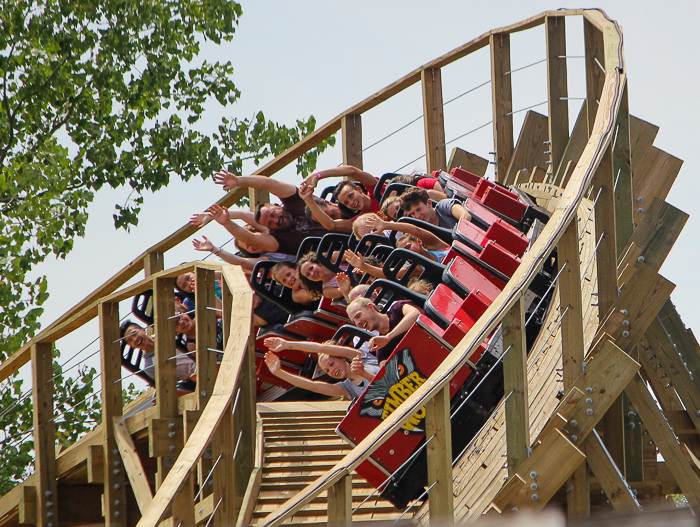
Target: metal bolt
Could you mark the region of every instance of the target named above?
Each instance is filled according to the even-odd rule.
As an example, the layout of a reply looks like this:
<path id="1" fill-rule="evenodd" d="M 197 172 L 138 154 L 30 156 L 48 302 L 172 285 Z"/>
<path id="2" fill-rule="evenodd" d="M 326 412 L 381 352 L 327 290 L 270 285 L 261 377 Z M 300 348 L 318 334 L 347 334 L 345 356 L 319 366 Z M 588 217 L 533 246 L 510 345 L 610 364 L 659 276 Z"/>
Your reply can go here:
<path id="1" fill-rule="evenodd" d="M 641 207 L 637 209 L 637 212 L 641 214 L 642 213 L 644 212 L 644 209 Z"/>
<path id="2" fill-rule="evenodd" d="M 169 447 L 169 451 L 171 452 L 175 451 L 176 448 L 175 445 L 170 445 Z"/>
<path id="3" fill-rule="evenodd" d="M 629 424 L 628 422 L 628 426 L 630 429 L 634 429 L 635 428 L 635 424 L 634 422 L 630 422 Z"/>
<path id="4" fill-rule="evenodd" d="M 120 473 L 120 469 L 114 469 L 113 472 L 113 474 L 118 475 Z"/>
<path id="5" fill-rule="evenodd" d="M 511 510 L 512 513 L 516 513 L 518 512 L 518 508 L 517 507 L 513 507 Z"/>
<path id="6" fill-rule="evenodd" d="M 622 336 L 626 338 L 630 336 L 630 332 L 626 330 L 622 332 Z"/>
<path id="7" fill-rule="evenodd" d="M 404 430 L 404 435 L 409 435 L 408 430 Z"/>
<path id="8" fill-rule="evenodd" d="M 537 472 L 533 471 L 530 473 L 530 477 L 533 479 L 536 479 L 538 475 Z"/>
<path id="9" fill-rule="evenodd" d="M 174 422 L 170 422 L 168 425 L 168 427 L 170 430 L 174 430 L 175 426 L 175 423 Z"/>
<path id="10" fill-rule="evenodd" d="M 531 497 L 532 501 L 538 501 L 539 498 L 537 494 L 533 494 Z"/>
<path id="11" fill-rule="evenodd" d="M 632 494 L 635 496 L 637 496 L 638 492 L 638 490 L 636 489 L 632 489 Z"/>
<path id="12" fill-rule="evenodd" d="M 117 510 L 114 512 L 114 516 L 116 517 L 119 517 L 121 513 L 119 510 Z"/>
<path id="13" fill-rule="evenodd" d="M 644 256 L 639 256 L 638 258 L 638 262 L 643 263 L 644 263 L 645 259 Z"/>
<path id="14" fill-rule="evenodd" d="M 577 420 L 572 420 L 571 422 L 570 420 L 570 424 L 572 427 L 576 427 L 578 425 Z"/>
<path id="15" fill-rule="evenodd" d="M 592 398 L 588 398 L 585 400 L 586 404 L 591 405 L 593 404 L 593 400 Z"/>
<path id="16" fill-rule="evenodd" d="M 593 414 L 594 413 L 592 408 L 588 408 L 586 411 L 586 413 L 588 416 L 592 416 Z"/>
<path id="17" fill-rule="evenodd" d="M 628 327 L 629 325 L 629 321 L 627 320 L 623 320 L 622 325 L 624 327 Z"/>
<path id="18" fill-rule="evenodd" d="M 118 466 L 120 465 L 120 461 L 119 459 L 115 459 L 113 463 L 114 466 Z"/>
<path id="19" fill-rule="evenodd" d="M 578 438 L 575 434 L 571 436 L 571 440 L 574 442 L 577 442 Z"/>
<path id="20" fill-rule="evenodd" d="M 628 311 L 626 309 L 622 309 L 620 312 L 623 316 L 627 316 L 628 315 Z"/>
<path id="21" fill-rule="evenodd" d="M 573 485 L 569 485 L 566 490 L 567 493 L 572 491 L 574 490 L 574 486 Z"/>
<path id="22" fill-rule="evenodd" d="M 587 387 L 585 391 L 586 391 L 587 394 L 591 394 L 593 390 L 592 387 Z"/>
<path id="23" fill-rule="evenodd" d="M 118 499 L 117 498 L 114 502 L 115 507 L 116 506 L 119 506 L 121 503 L 122 502 Z"/>
<path id="24" fill-rule="evenodd" d="M 587 366 L 587 364 L 584 360 L 582 363 L 582 370 L 585 371 Z"/>
<path id="25" fill-rule="evenodd" d="M 538 486 L 536 483 L 532 483 L 530 487 L 532 491 L 537 490 Z"/>
<path id="26" fill-rule="evenodd" d="M 115 448 L 113 451 L 114 456 L 115 455 L 118 455 L 119 454 L 119 450 Z"/>
<path id="27" fill-rule="evenodd" d="M 628 413 L 628 417 L 632 418 L 633 417 L 636 415 L 635 412 L 631 411 L 629 412 Z"/>
<path id="28" fill-rule="evenodd" d="M 47 513 L 46 514 L 48 518 L 51 518 L 53 515 L 53 511 L 47 511 Z"/>
<path id="29" fill-rule="evenodd" d="M 393 449 L 389 451 L 390 455 L 394 455 L 394 451 Z"/>
<path id="30" fill-rule="evenodd" d="M 54 523 L 53 525 L 53 522 L 48 522 L 47 525 L 47 527 L 53 527 Z"/>
<path id="31" fill-rule="evenodd" d="M 637 198 L 637 201 L 640 203 L 642 203 L 644 199 L 641 195 L 640 197 Z"/>
<path id="32" fill-rule="evenodd" d="M 168 433 L 168 437 L 170 438 L 174 438 L 176 434 L 174 431 L 172 431 Z"/>
<path id="33" fill-rule="evenodd" d="M 697 416 L 700 416 L 700 411 L 699 409 L 696 413 Z"/>
<path id="34" fill-rule="evenodd" d="M 207 396 L 207 392 L 206 391 L 202 391 L 201 394 L 202 397 L 206 397 Z"/>
<path id="35" fill-rule="evenodd" d="M 119 490 L 120 489 L 120 485 L 121 484 L 118 483 L 114 484 L 114 488 L 115 490 Z"/>
<path id="36" fill-rule="evenodd" d="M 45 492 L 45 496 L 48 497 L 50 497 L 52 495 L 52 491 L 48 490 Z M 698 412 L 699 414 L 700 416 L 700 411 Z"/>
<path id="37" fill-rule="evenodd" d="M 52 501 L 47 501 L 46 504 L 47 507 L 52 507 L 53 505 Z"/>

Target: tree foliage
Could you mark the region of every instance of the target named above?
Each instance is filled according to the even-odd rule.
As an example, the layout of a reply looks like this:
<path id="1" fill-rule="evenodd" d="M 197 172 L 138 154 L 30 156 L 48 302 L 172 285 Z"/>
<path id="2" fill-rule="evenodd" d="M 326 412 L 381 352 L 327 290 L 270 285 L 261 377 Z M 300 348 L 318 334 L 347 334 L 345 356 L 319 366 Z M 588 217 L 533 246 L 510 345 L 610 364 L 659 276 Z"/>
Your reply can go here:
<path id="1" fill-rule="evenodd" d="M 45 276 L 30 280 L 30 271 L 50 255 L 63 258 L 72 250 L 74 237 L 84 235 L 88 205 L 99 188 L 129 186 L 136 196 L 114 210 L 115 227 L 127 228 L 137 224 L 144 191 L 156 191 L 167 185 L 172 175 L 187 180 L 195 176 L 206 177 L 223 166 L 238 173 L 247 159 L 258 165 L 265 157 L 278 154 L 315 129 L 314 117 L 286 126 L 267 120 L 261 111 L 246 119 L 227 115 L 225 108 L 241 96 L 232 79 L 234 66 L 229 62 L 207 62 L 197 57 L 203 42 L 219 44 L 232 39 L 242 10 L 238 3 L 226 0 L 80 0 L 19 0 L 3 3 L 0 19 L 0 271 L 0 361 L 18 349 L 36 333 L 49 288 Z M 31 441 L 17 441 L 31 426 L 31 397 L 22 398 L 22 380 L 12 378 L 2 384 L 0 476 L 0 496 L 12 483 L 25 476 L 32 457 Z M 59 376 L 55 385 L 57 408 L 65 418 L 57 419 L 58 441 L 68 443 L 93 426 L 99 399 L 83 401 L 92 388 L 95 370 L 81 368 L 76 380 Z M 304 176 L 314 169 L 317 155 L 335 141 L 331 138 L 298 160 L 297 169 Z M 208 134 L 202 130 L 205 107 L 218 103 L 221 120 L 216 132 Z"/>
<path id="2" fill-rule="evenodd" d="M 245 159 L 259 160 L 279 153 L 315 128 L 313 117 L 288 127 L 266 120 L 262 111 L 250 118 L 223 117 L 217 132 L 210 136 L 197 130 L 208 102 L 215 100 L 223 107 L 235 102 L 241 96 L 233 81 L 232 63 L 199 61 L 200 44 L 207 40 L 217 44 L 232 39 L 242 9 L 238 3 L 225 0 L 84 0 L 72 3 L 66 0 L 15 1 L 3 3 L 0 32 L 0 216 L 0 305 L 6 306 L 0 316 L 3 340 L 0 344 L 0 359 L 19 347 L 37 330 L 41 307 L 48 295 L 44 276 L 29 282 L 27 273 L 50 254 L 63 257 L 72 249 L 74 237 L 85 234 L 86 208 L 99 188 L 129 185 L 137 195 L 124 206 L 116 205 L 115 226 L 127 228 L 137 224 L 142 192 L 162 189 L 173 174 L 184 179 L 208 175 L 224 166 L 239 172 Z M 299 161 L 297 169 L 304 174 L 314 166 L 316 154 L 325 148 L 326 142 Z"/>

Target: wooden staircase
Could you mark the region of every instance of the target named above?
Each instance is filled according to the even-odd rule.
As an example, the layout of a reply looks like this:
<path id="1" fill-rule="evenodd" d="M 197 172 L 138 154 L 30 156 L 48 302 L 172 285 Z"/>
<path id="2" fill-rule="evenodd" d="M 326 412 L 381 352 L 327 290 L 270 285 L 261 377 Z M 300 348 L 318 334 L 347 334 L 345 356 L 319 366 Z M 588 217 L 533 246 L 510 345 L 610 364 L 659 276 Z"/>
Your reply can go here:
<path id="1" fill-rule="evenodd" d="M 315 402 L 311 403 L 296 402 L 292 403 L 260 403 L 257 408 L 263 422 L 264 442 L 264 457 L 261 486 L 251 524 L 256 525 L 261 519 L 332 467 L 351 449 L 350 445 L 335 433 L 335 429 L 345 414 L 348 402 Z M 385 522 L 393 524 L 404 512 L 395 508 L 391 503 L 375 494 L 353 516 L 353 523 L 371 522 L 375 524 Z M 308 507 L 295 515 L 284 525 L 302 526 L 327 524 L 327 496 L 325 492 L 312 501 Z M 359 505 L 375 490 L 356 473 L 353 477 L 353 508 Z M 410 518 L 413 511 L 409 510 L 403 517 Z"/>

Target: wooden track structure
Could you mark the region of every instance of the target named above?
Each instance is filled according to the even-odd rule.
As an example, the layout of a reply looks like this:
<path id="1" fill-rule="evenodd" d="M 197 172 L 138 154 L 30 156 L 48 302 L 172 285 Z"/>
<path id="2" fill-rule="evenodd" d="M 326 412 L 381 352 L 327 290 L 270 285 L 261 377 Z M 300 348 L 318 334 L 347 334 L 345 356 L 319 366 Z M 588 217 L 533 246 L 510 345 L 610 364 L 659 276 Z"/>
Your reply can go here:
<path id="1" fill-rule="evenodd" d="M 326 435 L 327 418 L 339 410 L 321 405 L 285 414 L 287 407 L 256 404 L 251 331 L 251 292 L 241 272 L 229 266 L 196 262 L 164 271 L 163 254 L 196 232 L 187 225 L 143 253 L 0 365 L 1 380 L 31 361 L 33 382 L 35 473 L 0 500 L 0 525 L 93 525 L 154 527 L 158 525 L 275 526 L 285 523 L 345 525 L 362 520 L 363 507 L 352 515 L 363 485 L 353 480 L 352 471 L 423 406 L 427 411 L 429 499 L 408 513 L 416 523 L 446 523 L 527 509 L 539 510 L 552 500 L 565 503 L 570 517 L 584 517 L 597 507 L 626 511 L 663 501 L 666 494 L 683 493 L 693 510 L 700 512 L 700 352 L 692 332 L 686 329 L 669 298 L 674 286 L 657 273 L 688 217 L 664 201 L 682 162 L 652 145 L 658 128 L 629 114 L 622 36 L 618 26 L 597 9 L 548 11 L 514 25 L 492 31 L 419 68 L 330 121 L 256 172 L 269 177 L 329 136 L 342 129 L 344 162 L 362 167 L 362 114 L 417 82 L 422 86 L 428 171 L 447 168 L 440 69 L 480 49 L 490 48 L 496 176 L 502 183 L 521 186 L 552 212 L 552 217 L 499 297 L 428 380 L 355 449 L 344 449 Z M 192 269 L 196 273 L 198 386 L 196 393 L 177 399 L 172 348 L 156 346 L 156 405 L 126 418 L 121 399 L 118 302 L 153 288 L 156 343 L 173 339 L 173 277 Z M 53 415 L 51 343 L 98 317 L 101 343 L 102 424 L 66 450 L 56 454 Z M 449 381 L 475 349 L 501 323 L 504 329 L 506 398 L 453 467 L 450 454 Z M 548 118 L 529 112 L 517 141 L 514 137 L 510 52 L 510 35 L 544 24 L 547 44 Z M 523 295 L 534 276 L 556 248 L 560 267 L 554 299 L 535 347 L 525 355 Z M 565 27 L 567 17 L 583 18 L 587 98 L 573 132 L 569 134 Z M 214 270 L 222 271 L 225 350 L 219 372 L 206 349 L 212 347 Z M 303 476 L 275 463 L 275 456 L 308 458 Z M 458 150 L 449 163 L 471 168 L 484 161 Z M 394 519 L 400 516 L 377 503 L 365 519 Z M 239 187 L 218 202 L 230 207 L 248 191 Z M 311 452 L 335 451 L 319 457 L 315 473 L 309 469 Z M 146 277 L 132 286 L 123 285 L 143 269 Z M 266 490 L 274 470 L 282 476 Z M 277 413 L 277 429 L 266 424 Z M 306 432 L 292 429 L 303 422 Z M 292 430 L 283 440 L 280 429 Z"/>

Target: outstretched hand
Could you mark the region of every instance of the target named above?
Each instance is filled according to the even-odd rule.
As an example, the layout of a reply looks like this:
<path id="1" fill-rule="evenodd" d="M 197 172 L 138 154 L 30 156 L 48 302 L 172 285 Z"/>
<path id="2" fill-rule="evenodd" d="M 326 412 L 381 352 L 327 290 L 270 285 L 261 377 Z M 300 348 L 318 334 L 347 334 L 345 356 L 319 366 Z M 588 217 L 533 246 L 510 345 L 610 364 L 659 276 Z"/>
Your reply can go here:
<path id="1" fill-rule="evenodd" d="M 351 372 L 356 375 L 361 377 L 365 374 L 364 364 L 359 356 L 357 356 L 352 359 L 351 366 Z"/>
<path id="2" fill-rule="evenodd" d="M 360 269 L 364 263 L 364 259 L 362 255 L 354 252 L 348 249 L 344 253 L 344 258 L 349 264 L 355 268 Z"/>
<path id="3" fill-rule="evenodd" d="M 213 204 L 207 211 L 209 216 L 222 225 L 226 225 L 230 220 L 229 210 L 217 204 Z"/>
<path id="4" fill-rule="evenodd" d="M 299 193 L 300 197 L 305 201 L 308 201 L 313 199 L 313 193 L 314 189 L 313 187 L 305 186 L 302 184 L 299 189 Z"/>
<path id="5" fill-rule="evenodd" d="M 278 352 L 282 351 L 286 349 L 285 344 L 286 341 L 280 338 L 276 337 L 269 337 L 264 340 L 264 343 L 268 350 L 274 352 Z"/>
<path id="6" fill-rule="evenodd" d="M 267 352 L 264 358 L 266 364 L 271 373 L 276 376 L 280 373 L 281 369 L 281 363 L 279 357 L 273 353 Z"/>
<path id="7" fill-rule="evenodd" d="M 379 216 L 372 214 L 374 215 L 367 215 L 365 218 L 365 225 L 371 229 L 376 228 L 380 232 L 386 230 L 391 229 L 391 225 L 383 220 Z"/>
<path id="8" fill-rule="evenodd" d="M 381 348 L 385 346 L 389 343 L 391 339 L 385 336 L 378 335 L 380 336 L 375 336 L 370 339 L 368 343 L 369 347 L 371 351 L 376 351 Z"/>
<path id="9" fill-rule="evenodd" d="M 190 224 L 197 227 L 201 227 L 207 224 L 211 220 L 211 216 L 206 213 L 197 213 L 192 215 L 189 221 Z"/>
<path id="10" fill-rule="evenodd" d="M 225 170 L 220 171 L 215 173 L 213 179 L 215 184 L 222 185 L 224 190 L 228 191 L 238 186 L 238 176 L 230 172 Z"/>
<path id="11" fill-rule="evenodd" d="M 345 298 L 349 294 L 351 289 L 352 289 L 352 285 L 349 277 L 343 272 L 339 272 L 336 276 L 338 287 Z"/>
<path id="12" fill-rule="evenodd" d="M 213 248 L 213 244 L 203 235 L 203 241 L 196 240 L 195 238 L 192 242 L 195 250 L 200 251 L 210 252 Z"/>
<path id="13" fill-rule="evenodd" d="M 316 187 L 319 181 L 319 177 L 317 173 L 313 173 L 304 180 L 300 186 L 301 190 L 311 189 L 312 192 Z"/>

